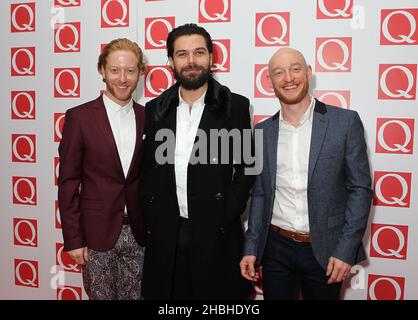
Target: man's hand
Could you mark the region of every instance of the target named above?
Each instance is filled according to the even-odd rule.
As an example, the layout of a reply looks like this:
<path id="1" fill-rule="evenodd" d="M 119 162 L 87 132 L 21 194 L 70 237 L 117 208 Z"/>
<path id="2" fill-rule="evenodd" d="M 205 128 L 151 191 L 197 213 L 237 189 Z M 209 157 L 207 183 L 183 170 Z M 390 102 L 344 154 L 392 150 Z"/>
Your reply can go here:
<path id="1" fill-rule="evenodd" d="M 81 265 L 85 265 L 88 261 L 88 254 L 87 247 L 83 247 L 85 248 L 80 248 L 72 250 L 67 252 L 72 260 L 76 263 Z"/>
<path id="2" fill-rule="evenodd" d="M 337 283 L 347 279 L 350 274 L 351 270 L 351 265 L 348 264 L 343 261 L 338 259 L 334 257 L 330 257 L 329 262 L 327 267 L 326 276 L 330 276 L 330 277 L 327 282 L 327 284 Z"/>
<path id="3" fill-rule="evenodd" d="M 246 279 L 254 282 L 258 281 L 259 277 L 259 272 L 256 270 L 254 265 L 256 260 L 256 256 L 244 256 L 241 261 L 240 263 L 241 275 Z"/>

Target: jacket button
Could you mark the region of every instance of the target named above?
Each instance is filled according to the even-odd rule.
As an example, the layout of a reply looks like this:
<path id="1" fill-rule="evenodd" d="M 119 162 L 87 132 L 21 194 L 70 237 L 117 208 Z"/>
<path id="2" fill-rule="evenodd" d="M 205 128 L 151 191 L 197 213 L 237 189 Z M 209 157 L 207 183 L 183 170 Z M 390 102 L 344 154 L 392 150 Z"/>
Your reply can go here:
<path id="1" fill-rule="evenodd" d="M 223 234 L 225 233 L 224 228 L 222 227 L 220 227 L 219 230 L 220 233 Z"/>
<path id="2" fill-rule="evenodd" d="M 148 203 L 152 204 L 153 203 L 155 199 L 154 196 L 152 196 L 148 199 Z"/>
<path id="3" fill-rule="evenodd" d="M 151 231 L 147 230 L 146 229 L 146 233 L 149 235 L 151 235 Z"/>
<path id="4" fill-rule="evenodd" d="M 223 197 L 222 193 L 218 193 L 215 195 L 215 199 L 217 200 L 219 200 Z"/>

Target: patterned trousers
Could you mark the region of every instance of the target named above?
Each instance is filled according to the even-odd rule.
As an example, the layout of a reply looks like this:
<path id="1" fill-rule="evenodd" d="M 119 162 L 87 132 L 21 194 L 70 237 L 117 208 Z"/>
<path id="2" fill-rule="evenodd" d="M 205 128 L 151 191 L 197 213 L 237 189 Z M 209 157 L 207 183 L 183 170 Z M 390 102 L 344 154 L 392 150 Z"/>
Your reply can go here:
<path id="1" fill-rule="evenodd" d="M 120 235 L 114 247 L 108 251 L 100 252 L 88 249 L 88 262 L 83 268 L 83 282 L 85 291 L 91 300 L 141 300 L 141 287 L 144 255 L 145 247 L 139 246 L 133 236 L 130 225 L 123 225 Z"/>

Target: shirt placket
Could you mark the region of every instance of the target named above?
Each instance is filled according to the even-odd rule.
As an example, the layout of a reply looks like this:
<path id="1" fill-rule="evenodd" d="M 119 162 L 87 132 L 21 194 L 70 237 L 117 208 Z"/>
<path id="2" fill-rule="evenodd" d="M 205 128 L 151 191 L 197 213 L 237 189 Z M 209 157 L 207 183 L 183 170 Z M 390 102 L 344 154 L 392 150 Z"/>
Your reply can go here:
<path id="1" fill-rule="evenodd" d="M 301 147 L 299 142 L 300 142 L 301 127 L 295 128 L 293 127 L 292 141 L 293 143 L 292 149 L 293 151 L 293 157 L 292 161 L 293 165 L 293 187 L 295 198 L 295 216 L 294 221 L 296 229 L 300 226 L 302 218 L 301 217 L 302 205 L 302 201 L 300 191 L 301 176 L 300 175 L 301 170 L 298 159 L 300 156 Z"/>

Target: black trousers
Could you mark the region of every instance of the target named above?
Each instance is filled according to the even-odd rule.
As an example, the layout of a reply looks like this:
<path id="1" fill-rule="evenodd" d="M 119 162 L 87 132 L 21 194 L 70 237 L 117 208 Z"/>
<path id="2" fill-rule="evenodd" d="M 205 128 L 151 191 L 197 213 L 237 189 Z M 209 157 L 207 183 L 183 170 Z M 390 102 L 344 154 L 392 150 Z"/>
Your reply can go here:
<path id="1" fill-rule="evenodd" d="M 270 232 L 267 242 L 262 262 L 263 286 L 264 299 L 269 300 L 291 300 L 298 299 L 301 293 L 303 300 L 338 300 L 342 284 L 338 283 L 329 285 L 327 284 L 328 278 L 325 271 L 319 264 L 314 256 L 310 243 L 296 242 L 275 232 Z"/>
<path id="2" fill-rule="evenodd" d="M 175 263 L 175 267 L 173 279 L 172 294 L 171 298 L 174 300 L 189 300 L 193 299 L 192 279 L 191 256 L 191 230 L 190 221 L 186 218 L 180 218 L 178 234 L 176 254 Z"/>

